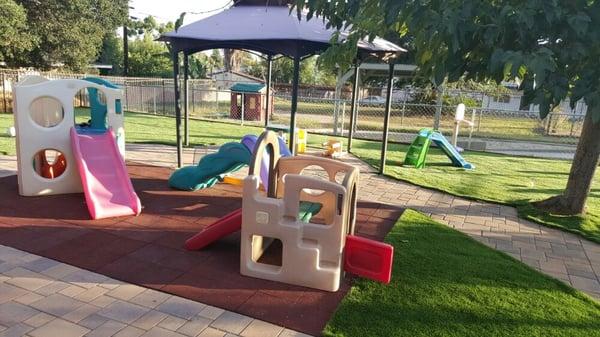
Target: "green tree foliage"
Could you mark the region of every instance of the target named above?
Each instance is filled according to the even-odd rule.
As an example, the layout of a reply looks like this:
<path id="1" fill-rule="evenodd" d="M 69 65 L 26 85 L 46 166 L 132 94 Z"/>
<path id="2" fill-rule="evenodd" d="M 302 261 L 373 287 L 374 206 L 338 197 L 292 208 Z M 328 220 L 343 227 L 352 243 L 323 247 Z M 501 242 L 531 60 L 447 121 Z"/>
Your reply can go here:
<path id="1" fill-rule="evenodd" d="M 111 34 L 107 34 L 104 39 L 102 44 L 102 48 L 99 56 L 96 62 L 102 64 L 108 65 L 112 65 L 112 69 L 108 70 L 106 75 L 121 75 L 123 72 L 123 45 L 122 38 L 118 37 L 114 32 Z"/>
<path id="2" fill-rule="evenodd" d="M 328 86 L 335 85 L 336 79 L 336 75 L 326 67 L 319 65 L 318 56 L 313 56 L 302 61 L 300 68 L 300 83 L 307 85 L 324 85 Z M 273 61 L 272 72 L 272 81 L 275 83 L 291 83 L 293 76 L 293 62 L 290 58 L 282 57 Z M 262 78 L 266 78 L 267 64 L 266 59 L 253 60 L 242 65 L 246 72 L 256 77 Z"/>
<path id="3" fill-rule="evenodd" d="M 129 76 L 152 77 L 172 77 L 172 62 L 170 53 L 167 46 L 162 42 L 155 41 L 159 36 L 164 33 L 175 30 L 177 26 L 181 24 L 185 13 L 183 13 L 175 23 L 171 22 L 164 24 L 158 23 L 153 17 L 149 16 L 140 20 L 132 20 L 128 23 L 129 51 Z M 223 65 L 223 59 L 217 50 L 210 55 L 200 53 L 189 56 L 189 74 L 190 78 L 206 78 L 208 73 Z"/>
<path id="4" fill-rule="evenodd" d="M 15 63 L 19 55 L 32 49 L 36 42 L 34 38 L 30 33 L 26 23 L 27 19 L 27 15 L 24 7 L 11 0 L 0 0 L 0 61 L 4 61 L 10 64 Z"/>
<path id="5" fill-rule="evenodd" d="M 46 69 L 59 64 L 73 70 L 84 70 L 98 55 L 106 35 L 114 30 L 126 20 L 128 0 L 72 0 L 68 1 L 56 0 L 18 0 L 14 1 L 25 10 L 26 18 L 20 18 L 21 23 L 25 24 L 27 30 L 32 36 L 30 40 L 33 44 L 32 48 L 23 49 L 20 53 L 11 57 L 10 62 L 19 66 L 32 66 Z"/>
<path id="6" fill-rule="evenodd" d="M 167 50 L 164 44 L 156 42 L 151 35 L 145 34 L 144 36 L 137 38 L 129 43 L 129 76 L 154 77 L 172 77 L 172 63 Z"/>
<path id="7" fill-rule="evenodd" d="M 539 206 L 558 213 L 574 214 L 583 212 L 600 153 L 600 79 L 600 0 L 499 0 L 493 1 L 471 0 L 296 0 L 297 9 L 308 8 L 308 17 L 319 16 L 327 19 L 332 27 L 351 30 L 346 42 L 331 41 L 335 45 L 325 55 L 327 61 L 348 65 L 356 53 L 357 39 L 376 36 L 410 37 L 420 75 L 437 85 L 446 81 L 453 82 L 463 78 L 481 81 L 491 79 L 497 82 L 516 79 L 524 93 L 524 104 L 539 104 L 542 119 L 565 98 L 569 98 L 572 105 L 581 99 L 587 103 L 588 110 L 566 190 L 563 194 Z"/>

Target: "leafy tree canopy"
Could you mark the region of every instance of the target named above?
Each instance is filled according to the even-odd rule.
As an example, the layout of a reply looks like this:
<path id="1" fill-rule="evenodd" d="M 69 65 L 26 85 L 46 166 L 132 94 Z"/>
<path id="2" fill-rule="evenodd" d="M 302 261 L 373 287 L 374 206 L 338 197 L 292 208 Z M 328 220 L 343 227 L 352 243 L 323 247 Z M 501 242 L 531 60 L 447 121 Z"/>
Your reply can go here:
<path id="1" fill-rule="evenodd" d="M 25 8 L 12 0 L 0 0 L 0 61 L 6 61 L 10 63 L 21 53 L 31 50 L 36 43 L 29 31 L 26 23 L 27 17 Z"/>
<path id="2" fill-rule="evenodd" d="M 593 121 L 600 122 L 600 68 L 597 64 L 600 59 L 600 1 L 590 0 L 501 0 L 497 1 L 475 0 L 296 0 L 297 9 L 308 8 L 310 16 L 317 15 L 328 19 L 330 25 L 336 28 L 350 28 L 352 32 L 347 43 L 338 44 L 325 55 L 332 62 L 350 64 L 357 38 L 394 35 L 400 38 L 409 38 L 421 75 L 430 79 L 435 84 L 440 84 L 446 79 L 452 83 L 462 77 L 479 81 L 490 79 L 497 81 L 518 79 L 525 94 L 525 104 L 539 104 L 541 116 L 545 116 L 566 97 L 571 97 L 571 105 L 583 98 L 593 111 Z"/>
<path id="3" fill-rule="evenodd" d="M 29 35 L 18 34 L 12 35 L 16 40 L 15 45 L 24 45 L 28 48 L 22 48 L 8 57 L 8 63 L 19 66 L 32 66 L 45 69 L 58 64 L 62 64 L 66 67 L 73 70 L 83 70 L 91 62 L 96 59 L 106 35 L 112 32 L 119 26 L 124 23 L 127 16 L 128 0 L 72 0 L 68 1 L 54 0 L 19 0 L 7 2 L 16 4 L 23 10 L 26 17 L 19 13 L 17 24 L 11 25 L 14 29 L 27 31 Z M 0 29 L 0 35 L 11 33 L 3 25 Z"/>

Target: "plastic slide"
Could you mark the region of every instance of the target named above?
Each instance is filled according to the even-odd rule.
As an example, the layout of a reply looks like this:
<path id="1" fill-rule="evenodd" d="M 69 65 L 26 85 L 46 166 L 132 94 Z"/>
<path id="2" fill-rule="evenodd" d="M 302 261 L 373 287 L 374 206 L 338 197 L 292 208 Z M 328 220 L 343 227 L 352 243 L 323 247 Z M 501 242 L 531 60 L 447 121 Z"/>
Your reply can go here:
<path id="1" fill-rule="evenodd" d="M 447 139 L 439 132 L 433 132 L 431 136 L 431 140 L 445 153 L 452 162 L 454 166 L 461 167 L 465 169 L 472 169 L 475 167 L 470 163 L 468 163 Z"/>
<path id="2" fill-rule="evenodd" d="M 171 187 L 182 190 L 192 191 L 213 186 L 227 174 L 238 170 L 249 163 L 251 159 L 251 153 L 242 143 L 232 142 L 225 144 L 219 148 L 218 152 L 207 155 L 202 158 L 197 166 L 190 166 L 181 168 L 175 171 L 170 177 L 168 182 Z"/>
<path id="3" fill-rule="evenodd" d="M 239 143 L 235 142 L 226 143 L 215 153 L 204 156 L 196 166 L 189 166 L 178 169 L 173 173 L 169 179 L 169 186 L 180 190 L 193 191 L 211 187 L 223 179 L 229 174 L 238 170 L 250 163 L 256 142 L 258 137 L 253 135 L 245 135 Z M 261 164 L 261 180 L 265 185 L 265 189 L 268 189 L 268 157 Z M 280 152 L 282 156 L 287 156 L 291 155 L 284 142 L 280 137 Z"/>
<path id="4" fill-rule="evenodd" d="M 475 169 L 474 165 L 468 163 L 440 132 L 429 129 L 422 129 L 412 143 L 408 150 L 405 158 L 404 165 L 414 166 L 416 168 L 423 168 L 425 165 L 426 159 L 431 143 L 434 142 L 449 158 L 454 166 L 466 169 Z"/>
<path id="5" fill-rule="evenodd" d="M 240 230 L 242 223 L 242 209 L 240 208 L 226 215 L 210 225 L 204 228 L 198 233 L 186 241 L 185 248 L 189 250 L 199 250 L 216 241 L 221 238 Z M 321 210 L 322 206 L 321 204 L 308 202 L 300 202 L 299 219 L 305 222 L 309 222 L 313 215 L 317 214 Z"/>
<path id="6" fill-rule="evenodd" d="M 88 209 L 92 219 L 99 219 L 118 216 L 137 215 L 141 212 L 141 204 L 128 175 L 124 161 L 119 152 L 112 129 L 107 131 L 89 130 L 72 128 L 70 134 L 73 153 L 78 166 Z"/>
<path id="7" fill-rule="evenodd" d="M 221 218 L 212 224 L 206 227 L 201 231 L 186 241 L 185 248 L 189 250 L 197 250 L 201 249 L 223 237 L 240 230 L 242 222 L 242 209 L 240 208 Z"/>

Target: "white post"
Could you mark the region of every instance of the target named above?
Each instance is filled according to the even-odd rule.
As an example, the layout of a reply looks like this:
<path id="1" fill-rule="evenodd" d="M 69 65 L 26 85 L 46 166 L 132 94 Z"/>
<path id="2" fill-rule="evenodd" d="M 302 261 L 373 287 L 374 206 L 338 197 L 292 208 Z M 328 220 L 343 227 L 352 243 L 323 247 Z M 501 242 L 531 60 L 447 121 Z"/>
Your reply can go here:
<path id="1" fill-rule="evenodd" d="M 241 125 L 245 124 L 244 123 L 245 107 L 245 95 L 243 92 L 241 95 Z"/>

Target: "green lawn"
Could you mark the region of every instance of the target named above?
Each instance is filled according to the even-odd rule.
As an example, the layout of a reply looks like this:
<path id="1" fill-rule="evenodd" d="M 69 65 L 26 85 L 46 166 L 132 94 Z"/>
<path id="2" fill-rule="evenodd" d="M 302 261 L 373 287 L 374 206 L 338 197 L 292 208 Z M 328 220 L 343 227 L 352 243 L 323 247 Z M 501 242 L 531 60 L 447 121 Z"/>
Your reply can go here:
<path id="1" fill-rule="evenodd" d="M 596 176 L 588 201 L 588 211 L 586 216 L 555 216 L 538 212 L 528 202 L 542 199 L 561 193 L 566 185 L 571 161 L 510 156 L 481 152 L 467 152 L 464 157 L 476 166 L 475 170 L 467 171 L 451 166 L 449 160 L 442 152 L 435 149 L 430 150 L 427 167 L 421 170 L 401 166 L 408 146 L 400 144 L 390 144 L 389 148 L 386 174 L 394 178 L 460 196 L 516 206 L 519 210 L 521 216 L 544 224 L 577 233 L 593 241 L 600 242 L 600 180 Z M 376 142 L 356 140 L 353 144 L 353 153 L 373 166 L 379 166 L 380 158 L 380 143 Z"/>
<path id="2" fill-rule="evenodd" d="M 473 171 L 466 171 L 450 166 L 449 161 L 443 154 L 433 149 L 428 157 L 429 167 L 419 170 L 400 166 L 408 146 L 397 144 L 390 144 L 389 149 L 387 174 L 395 178 L 408 181 L 418 185 L 437 189 L 456 195 L 518 206 L 522 216 L 549 225 L 575 232 L 600 243 L 600 181 L 596 178 L 588 203 L 588 214 L 584 217 L 564 217 L 541 214 L 529 206 L 527 200 L 539 200 L 560 193 L 565 185 L 570 166 L 570 161 L 525 158 L 475 152 L 466 153 L 466 158 L 478 167 Z M 174 144 L 175 136 L 174 119 L 165 117 L 127 112 L 126 124 L 127 142 Z M 231 141 L 238 141 L 244 135 L 250 133 L 259 134 L 262 129 L 258 127 L 190 120 L 191 146 L 219 144 Z M 377 142 L 356 140 L 352 152 L 375 167 L 379 164 L 381 143 Z M 13 124 L 12 115 L 0 114 L 0 153 L 15 154 L 14 140 L 5 135 L 4 130 Z M 311 135 L 309 139 L 309 145 L 317 146 L 328 137 Z"/>
<path id="3" fill-rule="evenodd" d="M 324 336 L 386 336 L 474 336 L 552 336 L 587 337 L 600 336 L 600 304 L 561 282 L 546 276 L 502 253 L 489 248 L 446 226 L 442 225 L 419 213 L 407 210 L 385 240 L 395 247 L 392 282 L 388 285 L 358 279 L 324 330 Z"/>

